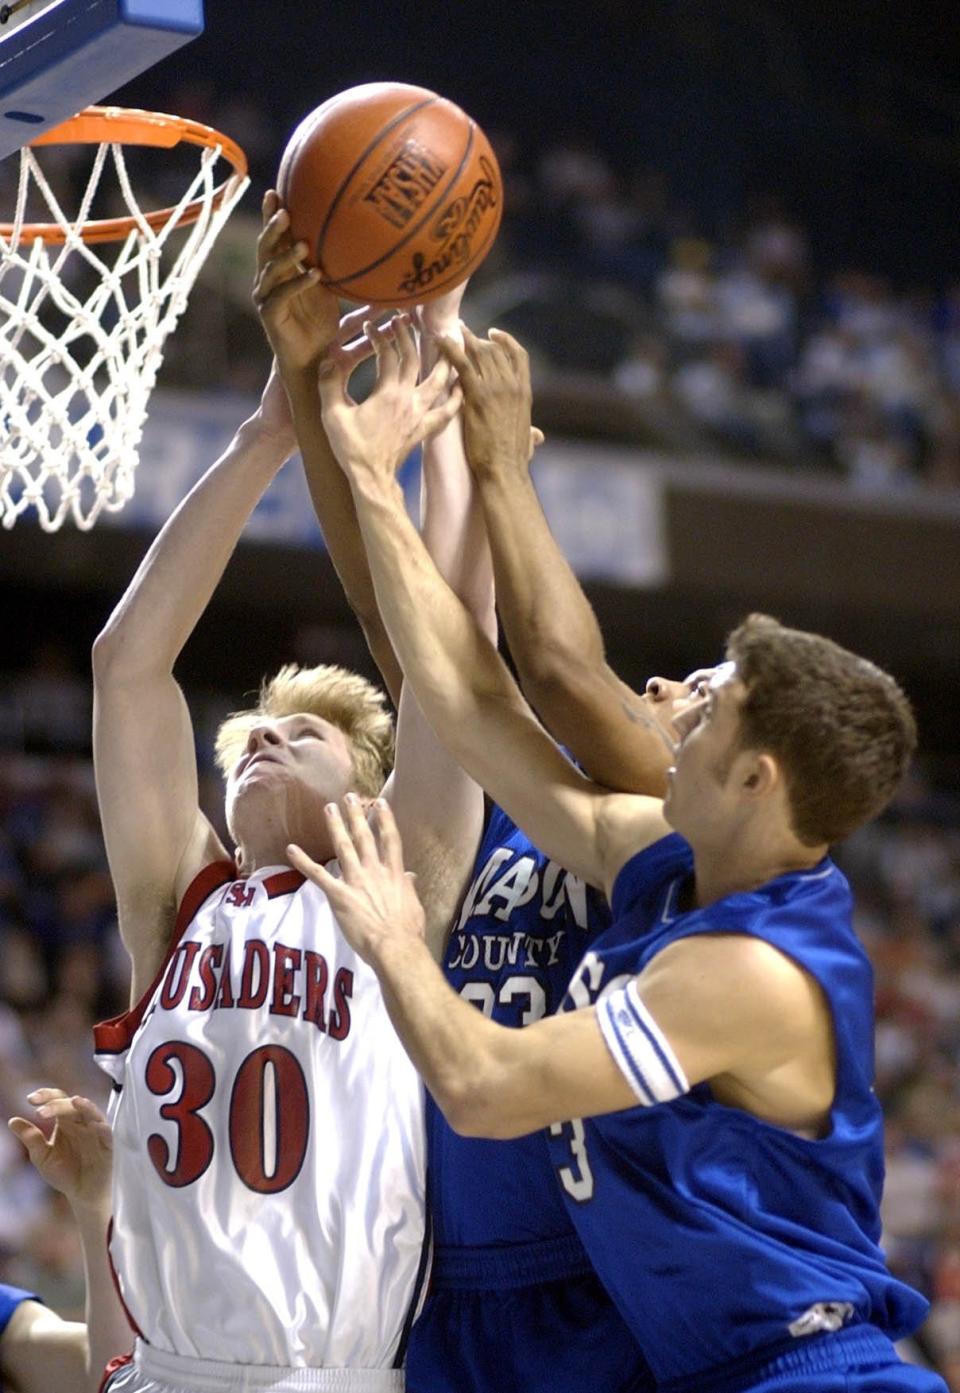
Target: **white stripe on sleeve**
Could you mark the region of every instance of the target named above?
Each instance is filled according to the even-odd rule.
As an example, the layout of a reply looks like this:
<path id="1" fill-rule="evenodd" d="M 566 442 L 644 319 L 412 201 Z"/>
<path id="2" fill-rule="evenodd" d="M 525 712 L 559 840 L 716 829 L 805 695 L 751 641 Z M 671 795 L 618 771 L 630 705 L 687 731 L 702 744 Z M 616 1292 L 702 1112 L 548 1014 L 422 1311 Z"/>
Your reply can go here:
<path id="1" fill-rule="evenodd" d="M 615 1061 L 641 1104 L 646 1105 L 670 1101 L 687 1092 L 690 1086 L 673 1050 L 641 1000 L 635 980 L 597 1003 L 597 1016 L 604 1039 Z"/>

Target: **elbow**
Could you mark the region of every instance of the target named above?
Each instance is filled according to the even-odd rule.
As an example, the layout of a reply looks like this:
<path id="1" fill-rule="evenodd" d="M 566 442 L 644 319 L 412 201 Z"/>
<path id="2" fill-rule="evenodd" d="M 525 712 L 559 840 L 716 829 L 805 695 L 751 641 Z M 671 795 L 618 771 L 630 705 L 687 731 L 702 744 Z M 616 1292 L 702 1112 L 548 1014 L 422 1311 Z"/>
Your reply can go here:
<path id="1" fill-rule="evenodd" d="M 107 679 L 116 668 L 123 648 L 122 633 L 119 626 L 111 619 L 96 637 L 92 650 L 92 665 L 94 680 L 99 683 Z"/>
<path id="2" fill-rule="evenodd" d="M 139 637 L 127 622 L 115 613 L 95 639 L 92 649 L 92 670 L 95 689 L 127 682 L 142 677 L 153 677 L 161 667 L 165 656 L 159 642 L 145 642 L 143 632 Z M 173 663 L 168 663 L 165 670 L 169 671 Z"/>
<path id="3" fill-rule="evenodd" d="M 437 1101 L 450 1127 L 460 1136 L 493 1140 L 509 1140 L 534 1130 L 534 1126 L 519 1124 L 507 1094 L 488 1080 L 474 1078 L 451 1085 L 444 1090 L 444 1096 Z"/>
<path id="4" fill-rule="evenodd" d="M 453 1131 L 462 1136 L 494 1140 L 510 1140 L 536 1130 L 544 1124 L 536 1081 L 540 1073 L 537 1049 L 533 1049 L 535 1030 L 514 1030 L 480 1016 L 472 1022 L 473 1009 L 461 1022 L 459 1047 L 451 1043 L 433 1057 L 426 1079 L 436 1102 Z"/>
<path id="5" fill-rule="evenodd" d="M 524 693 L 535 708 L 550 709 L 570 701 L 586 683 L 595 683 L 606 666 L 603 652 L 594 655 L 569 647 L 564 642 L 543 642 L 532 646 L 531 650 L 517 656 L 517 664 Z"/>

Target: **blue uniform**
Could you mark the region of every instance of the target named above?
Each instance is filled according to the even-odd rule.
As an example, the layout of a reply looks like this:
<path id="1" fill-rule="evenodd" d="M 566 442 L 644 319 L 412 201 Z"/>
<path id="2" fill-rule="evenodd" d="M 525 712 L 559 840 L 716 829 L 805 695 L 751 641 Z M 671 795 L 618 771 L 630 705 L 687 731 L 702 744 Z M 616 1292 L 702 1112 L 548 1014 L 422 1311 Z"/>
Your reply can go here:
<path id="1" fill-rule="evenodd" d="M 715 1101 L 704 1084 L 672 1102 L 626 1110 L 567 1126 L 549 1142 L 568 1209 L 596 1269 L 641 1344 L 660 1388 L 675 1393 L 740 1393 L 740 1389 L 842 1390 L 944 1389 L 937 1376 L 900 1364 L 890 1342 L 917 1328 L 927 1309 L 924 1298 L 892 1277 L 877 1246 L 883 1167 L 881 1111 L 872 1089 L 873 1059 L 872 970 L 851 926 L 851 897 L 845 878 L 827 858 L 810 872 L 788 873 L 759 888 L 684 914 L 678 907 L 692 871 L 692 852 L 675 834 L 634 856 L 613 887 L 613 926 L 597 939 L 577 974 L 565 1007 L 596 998 L 638 974 L 655 955 L 680 938 L 705 933 L 753 934 L 792 958 L 820 984 L 834 1020 L 838 1080 L 827 1133 L 821 1141 L 802 1137 Z"/>
<path id="2" fill-rule="evenodd" d="M 544 1132 L 504 1142 L 455 1135 L 428 1095 L 428 1200 L 436 1239 L 431 1294 L 411 1336 L 405 1367 L 409 1393 L 583 1393 L 587 1388 L 622 1393 L 652 1387 L 636 1341 L 597 1278 L 570 1221 L 555 1180 Z M 454 989 L 500 1023 L 517 1028 L 558 1010 L 571 976 L 596 933 L 611 921 L 604 898 L 540 853 L 500 809 L 491 810 L 468 891 L 446 952 L 443 971 Z"/>
<path id="3" fill-rule="evenodd" d="M 32 1293 L 0 1282 L 0 1339 L 1 1339 L 15 1311 L 24 1301 L 29 1300 L 38 1301 L 39 1297 Z"/>

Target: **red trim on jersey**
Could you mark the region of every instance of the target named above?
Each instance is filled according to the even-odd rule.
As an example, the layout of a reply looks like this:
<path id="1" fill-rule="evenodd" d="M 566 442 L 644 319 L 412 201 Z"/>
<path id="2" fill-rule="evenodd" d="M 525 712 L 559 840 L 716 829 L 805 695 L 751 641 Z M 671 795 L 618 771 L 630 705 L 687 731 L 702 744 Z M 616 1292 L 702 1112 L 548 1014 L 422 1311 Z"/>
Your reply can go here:
<path id="1" fill-rule="evenodd" d="M 183 934 L 206 900 L 216 889 L 238 877 L 237 868 L 233 861 L 222 860 L 211 864 L 200 871 L 188 887 L 181 902 L 176 921 L 171 949 L 175 948 Z"/>
<path id="2" fill-rule="evenodd" d="M 117 1273 L 112 1258 L 110 1247 L 114 1223 L 112 1215 L 107 1226 L 106 1242 L 108 1265 L 116 1294 L 129 1326 L 134 1334 L 146 1343 L 149 1343 L 131 1314 L 122 1294 Z M 123 1356 L 124 1359 L 131 1356 Z M 108 1369 L 112 1366 L 108 1365 Z"/>
<path id="3" fill-rule="evenodd" d="M 141 1022 L 147 1006 L 157 990 L 184 933 L 203 904 L 215 890 L 237 878 L 237 868 L 232 861 L 218 861 L 203 868 L 189 885 L 181 901 L 168 949 L 155 977 L 136 1005 L 115 1017 L 93 1026 L 95 1052 L 105 1054 L 119 1054 L 128 1048 Z"/>
<path id="4" fill-rule="evenodd" d="M 305 881 L 305 876 L 296 870 L 290 869 L 265 878 L 263 885 L 269 899 L 296 892 Z"/>
<path id="5" fill-rule="evenodd" d="M 99 1393 L 106 1393 L 107 1385 L 113 1375 L 120 1369 L 133 1362 L 133 1353 L 115 1357 L 109 1361 L 105 1368 L 103 1378 L 99 1386 Z"/>

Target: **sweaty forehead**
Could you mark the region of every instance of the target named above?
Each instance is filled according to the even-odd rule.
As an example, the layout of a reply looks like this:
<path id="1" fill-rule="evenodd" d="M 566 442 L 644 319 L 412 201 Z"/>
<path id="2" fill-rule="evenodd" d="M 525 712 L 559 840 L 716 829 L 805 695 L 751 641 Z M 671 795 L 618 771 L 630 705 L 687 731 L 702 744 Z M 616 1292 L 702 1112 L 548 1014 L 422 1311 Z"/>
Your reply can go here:
<path id="1" fill-rule="evenodd" d="M 730 688 L 737 679 L 736 666 L 734 662 L 728 660 L 711 669 L 705 674 L 708 678 L 708 684 L 711 689 L 717 691 L 726 688 Z"/>
<path id="2" fill-rule="evenodd" d="M 733 662 L 729 661 L 722 664 L 715 670 L 708 683 L 708 691 L 712 697 L 714 708 L 719 712 L 737 712 L 746 696 L 746 689 Z"/>

